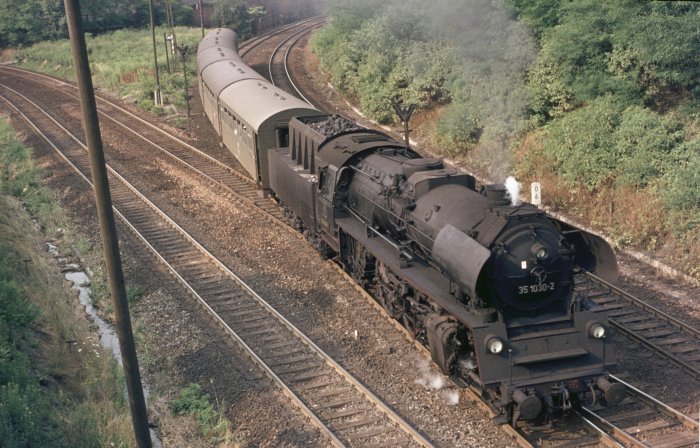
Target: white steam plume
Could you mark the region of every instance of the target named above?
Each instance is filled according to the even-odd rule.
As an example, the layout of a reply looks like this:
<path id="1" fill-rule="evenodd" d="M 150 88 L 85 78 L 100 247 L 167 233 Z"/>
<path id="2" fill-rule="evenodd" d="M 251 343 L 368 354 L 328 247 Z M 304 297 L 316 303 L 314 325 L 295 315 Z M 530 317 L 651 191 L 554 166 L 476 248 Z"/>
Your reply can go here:
<path id="1" fill-rule="evenodd" d="M 440 390 L 445 385 L 446 381 L 444 376 L 440 374 L 436 374 L 431 371 L 430 364 L 428 361 L 421 359 L 417 366 L 420 376 L 419 378 L 415 380 L 415 383 L 420 385 L 427 389 L 432 390 Z"/>
<path id="2" fill-rule="evenodd" d="M 448 389 L 442 390 L 447 384 L 447 377 L 441 374 L 432 372 L 430 362 L 424 359 L 419 359 L 417 366 L 420 376 L 420 377 L 414 381 L 428 390 L 435 391 L 440 391 L 440 396 L 445 400 L 448 405 L 453 406 L 459 404 L 459 392 L 455 389 Z"/>
<path id="3" fill-rule="evenodd" d="M 521 201 L 520 200 L 520 196 L 521 186 L 513 176 L 508 176 L 505 182 L 505 186 L 507 191 L 507 197 L 509 197 L 511 201 L 511 205 L 515 206 L 520 205 Z"/>

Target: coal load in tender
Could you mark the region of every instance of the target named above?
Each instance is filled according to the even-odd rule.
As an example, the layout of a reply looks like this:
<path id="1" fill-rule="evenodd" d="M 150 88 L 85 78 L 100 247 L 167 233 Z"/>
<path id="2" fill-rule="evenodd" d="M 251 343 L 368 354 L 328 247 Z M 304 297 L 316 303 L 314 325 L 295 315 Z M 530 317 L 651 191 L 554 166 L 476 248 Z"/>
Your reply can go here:
<path id="1" fill-rule="evenodd" d="M 309 126 L 316 131 L 326 136 L 334 135 L 343 132 L 348 132 L 366 129 L 358 125 L 352 121 L 342 116 L 335 114 L 328 116 L 324 121 L 316 121 L 308 123 Z"/>

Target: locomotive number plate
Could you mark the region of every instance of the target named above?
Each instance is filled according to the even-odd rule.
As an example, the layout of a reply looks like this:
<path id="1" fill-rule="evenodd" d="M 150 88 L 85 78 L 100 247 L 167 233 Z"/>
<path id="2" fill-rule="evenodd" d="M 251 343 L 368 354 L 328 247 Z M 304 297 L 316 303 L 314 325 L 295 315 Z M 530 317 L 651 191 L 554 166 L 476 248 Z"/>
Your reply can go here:
<path id="1" fill-rule="evenodd" d="M 525 295 L 523 294 L 541 293 L 539 292 L 553 291 L 555 288 L 555 282 L 548 283 L 518 286 L 518 294 Z"/>

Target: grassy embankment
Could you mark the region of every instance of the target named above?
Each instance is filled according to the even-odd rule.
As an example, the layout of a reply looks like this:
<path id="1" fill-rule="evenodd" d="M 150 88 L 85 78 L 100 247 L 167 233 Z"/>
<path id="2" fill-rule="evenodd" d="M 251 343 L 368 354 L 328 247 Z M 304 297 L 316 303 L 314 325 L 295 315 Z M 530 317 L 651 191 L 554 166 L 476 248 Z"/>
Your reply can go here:
<path id="1" fill-rule="evenodd" d="M 92 37 L 86 36 L 94 87 L 107 90 L 123 98 L 130 98 L 143 108 L 157 115 L 166 114 L 165 109 L 154 105 L 153 94 L 156 85 L 154 68 L 152 39 L 150 31 L 146 29 L 138 30 L 125 29 Z M 20 67 L 45 73 L 73 81 L 75 77 L 73 68 L 69 40 L 60 41 L 46 41 L 16 51 L 15 56 Z M 168 73 L 165 46 L 163 39 L 165 28 L 156 28 L 156 43 L 160 82 L 165 108 L 174 107 L 179 116 L 185 113 L 186 107 L 183 89 L 184 83 L 182 60 L 178 53 L 175 57 L 169 53 L 171 73 Z M 201 29 L 182 27 L 176 27 L 175 32 L 179 46 L 188 46 L 186 61 L 187 79 L 189 87 L 196 83 L 196 47 L 201 37 Z M 176 123 L 183 118 L 176 118 Z"/>
<path id="2" fill-rule="evenodd" d="M 56 264 L 45 249 L 44 240 L 52 239 L 64 257 L 72 258 L 79 255 L 97 267 L 101 262 L 101 254 L 80 235 L 70 230 L 73 226 L 51 191 L 42 186 L 42 174 L 31 159 L 31 151 L 18 142 L 7 118 L 0 115 L 0 445 L 4 447 L 47 446 L 56 447 L 135 446 L 122 371 L 114 359 L 102 348 L 74 294 L 69 293 Z M 241 446 L 241 437 L 232 432 L 224 412 L 225 406 L 213 406 L 208 396 L 195 384 L 180 391 L 158 389 L 158 393 L 173 398 L 157 418 L 164 427 L 190 427 L 192 431 L 178 439 L 186 445 Z M 92 280 L 101 308 L 108 312 L 109 299 L 105 295 L 104 279 L 97 275 Z M 141 290 L 137 285 L 129 288 L 130 303 L 138 300 Z M 140 346 L 140 350 L 152 358 L 158 355 L 158 349 Z M 143 332 L 146 327 L 137 321 L 135 326 Z M 39 224 L 40 232 L 35 231 L 32 218 Z"/>
<path id="3" fill-rule="evenodd" d="M 69 255 L 73 252 L 72 243 L 80 239 L 68 230 L 70 226 L 51 192 L 41 187 L 41 174 L 31 160 L 29 150 L 16 141 L 14 132 L 5 117 L 0 117 L 0 269 L 0 440 L 3 447 L 42 446 L 69 447 L 108 446 L 133 446 L 131 424 L 120 367 L 101 348 L 95 334 L 90 333 L 89 324 L 81 315 L 76 297 L 69 293 L 43 243 L 45 238 L 53 238 L 64 254 Z M 41 225 L 42 233 L 34 231 L 31 216 Z"/>

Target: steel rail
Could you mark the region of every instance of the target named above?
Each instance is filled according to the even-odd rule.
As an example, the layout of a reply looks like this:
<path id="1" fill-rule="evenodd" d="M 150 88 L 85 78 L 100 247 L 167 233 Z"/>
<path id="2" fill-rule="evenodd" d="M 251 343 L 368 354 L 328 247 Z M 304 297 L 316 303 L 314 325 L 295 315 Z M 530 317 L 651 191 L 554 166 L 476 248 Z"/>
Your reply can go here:
<path id="1" fill-rule="evenodd" d="M 630 329 L 612 318 L 609 318 L 609 323 L 619 331 L 645 347 L 661 356 L 690 375 L 700 378 L 700 367 L 695 366 L 673 354 Z"/>
<path id="2" fill-rule="evenodd" d="M 353 376 L 348 372 L 271 306 L 242 280 L 170 218 L 108 165 L 109 172 L 134 194 L 150 209 L 161 217 L 167 224 L 181 235 L 220 270 L 233 280 L 299 339 L 303 343 L 323 359 L 325 363 L 349 382 L 371 402 L 421 446 L 432 447 L 432 443 L 405 421 Z M 312 420 L 318 424 L 321 431 L 328 434 L 335 446 L 344 446 L 308 407 L 281 380 L 204 300 L 191 286 L 187 285 L 187 289 L 194 294 L 219 324 L 223 326 L 228 334 L 236 340 L 240 340 L 241 346 L 263 370 L 272 374 L 271 378 L 275 383 L 283 385 L 286 394 L 292 394 L 291 398 Z M 83 149 L 87 150 L 80 140 L 48 114 L 38 105 L 18 92 L 13 92 L 18 95 L 38 109 L 58 127 L 80 145 Z M 38 130 L 31 120 L 7 99 L 3 97 L 34 129 Z M 185 281 L 170 264 L 165 264 L 181 283 Z M 115 208 L 115 214 L 128 223 L 127 219 Z M 132 225 L 128 224 L 132 231 L 136 231 L 140 239 L 145 239 Z M 150 251 L 155 250 L 151 244 L 145 241 Z M 90 181 L 81 172 L 81 176 L 91 185 Z M 54 144 L 50 143 L 53 149 L 60 152 Z M 74 169 L 80 171 L 74 164 L 69 162 Z M 41 132 L 42 138 L 51 141 Z M 67 160 L 66 156 L 62 154 L 62 159 Z M 334 444 L 337 439 L 338 445 Z"/>
<path id="3" fill-rule="evenodd" d="M 609 448 L 625 448 L 625 445 L 619 443 L 612 437 L 603 429 L 590 419 L 583 414 L 588 414 L 588 410 L 583 410 L 579 411 L 577 410 L 573 412 L 575 412 L 582 421 L 596 433 L 598 434 L 601 439 L 602 444 Z"/>
<path id="4" fill-rule="evenodd" d="M 299 35 L 290 45 L 285 52 L 284 59 L 284 67 L 286 76 L 289 82 L 292 87 L 301 98 L 315 108 L 318 109 L 301 91 L 294 81 L 292 77 L 290 72 L 288 63 L 290 52 L 296 45 L 300 39 L 304 37 L 312 31 L 316 27 L 308 27 L 307 32 Z"/>
<path id="5" fill-rule="evenodd" d="M 654 446 L 639 439 L 631 433 L 608 420 L 585 406 L 581 406 L 577 413 L 584 421 L 598 432 L 602 432 L 607 440 L 608 438 L 620 440 L 626 446 L 631 446 L 643 448 L 650 448 Z M 683 427 L 697 433 L 698 429 L 698 422 L 639 389 L 632 385 L 613 375 L 609 375 L 612 380 L 625 386 L 627 394 L 631 397 L 662 414 L 674 420 Z M 607 446 L 611 446 L 606 439 L 602 442 Z M 682 432 L 679 436 L 683 437 Z M 617 441 L 614 442 L 619 445 Z"/>
<path id="6" fill-rule="evenodd" d="M 255 209 L 280 226 L 289 227 L 279 216 L 262 207 L 256 202 L 262 200 L 256 194 L 248 195 L 237 191 L 226 182 L 215 178 L 198 168 L 181 157 L 152 140 L 143 133 L 136 131 L 128 124 L 101 110 L 97 109 L 101 116 L 117 124 L 138 138 L 151 145 L 159 151 L 211 182 L 223 188 L 237 199 L 255 207 Z M 174 142 L 204 161 L 212 164 L 216 167 L 233 176 L 239 181 L 246 183 L 250 187 L 255 187 L 255 182 L 249 177 L 236 170 L 187 143 L 155 126 L 116 104 L 106 99 L 98 98 L 101 102 L 135 120 L 141 124 Z M 45 78 L 53 81 L 57 81 L 69 88 L 74 89 L 72 85 L 35 72 L 28 71 L 21 69 L 11 68 L 19 72 L 33 75 L 37 78 Z M 73 94 L 49 84 L 43 85 L 69 97 L 77 99 Z M 275 206 L 271 201 L 270 206 Z"/>
<path id="7" fill-rule="evenodd" d="M 292 44 L 292 46 L 303 36 L 309 33 L 314 28 L 321 24 L 316 24 L 302 29 L 287 37 L 278 44 L 272 52 L 268 62 L 268 70 L 270 81 L 273 85 L 276 85 L 274 80 L 273 73 L 274 59 L 281 47 L 293 39 L 299 37 Z M 291 79 L 287 67 L 287 52 L 285 52 L 283 64 L 287 77 L 293 87 L 301 97 L 306 102 L 314 107 L 312 103 L 301 94 Z"/>
<path id="8" fill-rule="evenodd" d="M 672 325 L 678 328 L 694 338 L 700 341 L 700 330 L 677 319 L 665 312 L 647 303 L 590 272 L 585 272 L 585 275 L 595 283 L 602 287 L 607 289 L 616 295 L 624 299 L 635 306 Z"/>
<path id="9" fill-rule="evenodd" d="M 262 207 L 249 197 L 237 191 L 223 180 L 218 180 L 182 158 L 178 155 L 163 147 L 143 134 L 135 130 L 128 125 L 103 111 L 98 111 L 101 115 L 127 131 L 136 137 L 144 141 L 165 155 L 218 187 L 222 188 L 237 199 L 253 207 L 256 213 L 261 213 L 264 217 L 296 237 L 300 239 L 305 238 L 300 233 L 290 228 L 288 224 L 279 217 Z M 195 148 L 194 155 L 203 157 L 205 161 L 212 162 L 218 167 L 223 169 L 226 173 L 234 175 L 240 180 L 246 181 L 249 185 L 253 186 L 256 184 L 248 177 L 243 175 L 237 171 L 203 153 Z M 77 99 L 75 96 L 62 90 L 49 85 L 44 85 L 72 98 Z M 147 124 L 151 129 L 160 130 L 149 123 L 139 120 L 139 123 Z M 184 142 L 177 140 L 175 141 L 183 144 L 187 150 L 192 148 Z M 114 105 L 120 111 L 128 113 L 129 112 Z M 271 202 L 271 206 L 278 207 L 277 205 Z M 110 101 L 106 100 L 107 104 L 113 105 Z M 138 118 L 130 114 L 131 117 Z"/>
<path id="10" fill-rule="evenodd" d="M 582 407 L 580 411 L 579 411 L 583 418 L 587 418 L 589 420 L 597 422 L 597 424 L 592 424 L 597 428 L 603 427 L 602 431 L 606 433 L 608 438 L 612 438 L 614 440 L 615 437 L 623 441 L 625 446 L 629 446 L 643 448 L 651 448 L 649 445 L 635 438 L 630 434 L 607 420 L 594 412 L 584 407 Z"/>
<path id="11" fill-rule="evenodd" d="M 318 418 L 301 400 L 257 355 L 205 301 L 187 282 L 177 271 L 115 206 L 113 206 L 114 213 L 127 227 L 170 272 L 205 309 L 208 313 L 245 352 L 253 361 L 283 392 L 331 441 L 333 446 L 338 447 L 345 446 Z M 12 102 L 0 94 L 0 98 L 12 107 L 36 133 L 40 136 L 50 145 L 63 161 L 69 165 L 92 189 L 92 182 L 53 142 L 44 132 Z M 179 233 L 184 236 L 190 236 L 132 186 L 124 178 L 107 165 L 109 173 L 121 181 L 121 183 L 153 210 L 164 218 Z M 87 147 L 69 131 L 49 115 L 45 115 L 52 121 L 79 145 L 83 150 L 87 151 Z M 200 244 L 195 242 L 201 252 L 209 253 Z M 31 100 L 27 100 L 38 108 Z"/>
<path id="12" fill-rule="evenodd" d="M 613 375 L 609 375 L 612 380 L 624 385 L 627 389 L 628 393 L 634 397 L 659 410 L 663 413 L 673 418 L 689 429 L 696 431 L 699 429 L 699 423 L 693 419 L 667 405 L 632 385 Z"/>
<path id="13" fill-rule="evenodd" d="M 254 184 L 253 181 L 220 161 L 207 154 L 188 143 L 169 133 L 138 116 L 128 110 L 109 100 L 96 95 L 97 100 L 114 108 L 134 119 L 165 137 L 185 147 L 201 157 L 202 157 L 224 169 Z M 32 75 L 50 80 L 50 81 L 59 83 L 67 87 L 75 89 L 75 86 L 62 80 L 41 73 L 15 67 L 0 66 L 0 69 L 8 69 Z M 98 110 L 98 112 L 109 118 L 109 116 L 102 111 Z M 61 91 L 55 87 L 44 84 L 48 87 Z M 62 93 L 78 98 L 71 94 L 64 92 Z"/>
<path id="14" fill-rule="evenodd" d="M 239 48 L 239 51 L 245 48 L 239 55 L 241 58 L 251 51 L 254 48 L 273 37 L 298 26 L 306 24 L 309 22 L 320 21 L 325 21 L 325 17 L 321 16 L 316 16 L 310 18 L 270 30 L 258 36 L 256 36 L 243 42 Z"/>
<path id="15" fill-rule="evenodd" d="M 655 318 L 677 329 L 689 337 L 689 342 L 700 343 L 700 330 L 677 319 L 665 312 L 647 303 L 614 285 L 589 272 L 584 272 L 585 278 L 590 281 L 595 285 L 607 291 L 612 295 L 623 300 L 638 309 L 649 314 L 649 318 Z M 652 341 L 613 317 L 608 319 L 611 326 L 650 350 L 658 354 L 690 375 L 700 378 L 700 364 L 692 364 Z"/>

